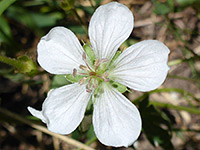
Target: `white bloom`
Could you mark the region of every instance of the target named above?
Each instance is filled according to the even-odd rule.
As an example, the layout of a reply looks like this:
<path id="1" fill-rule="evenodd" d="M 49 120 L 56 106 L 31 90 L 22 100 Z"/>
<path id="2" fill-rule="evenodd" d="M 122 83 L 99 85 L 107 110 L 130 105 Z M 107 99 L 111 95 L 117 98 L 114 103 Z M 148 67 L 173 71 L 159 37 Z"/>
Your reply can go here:
<path id="1" fill-rule="evenodd" d="M 50 131 L 62 134 L 68 134 L 74 131 L 78 126 L 82 120 L 88 103 L 91 97 L 93 98 L 94 111 L 93 114 L 93 122 L 94 130 L 98 139 L 105 145 L 118 147 L 131 145 L 138 137 L 141 131 L 141 118 L 138 109 L 122 94 L 116 88 L 112 86 L 111 82 L 116 82 L 138 91 L 149 91 L 158 88 L 165 80 L 168 70 L 167 62 L 168 58 L 169 50 L 165 45 L 158 41 L 154 40 L 147 40 L 131 46 L 124 51 L 114 62 L 110 63 L 120 45 L 128 38 L 132 31 L 133 27 L 133 16 L 130 10 L 125 6 L 116 2 L 112 2 L 105 5 L 100 6 L 95 12 L 92 17 L 89 26 L 89 36 L 92 48 L 97 61 L 93 62 L 85 54 L 84 50 L 75 35 L 69 29 L 62 27 L 55 27 L 45 36 L 40 41 L 38 45 L 38 62 L 47 72 L 54 74 L 64 74 L 83 75 L 84 77 L 78 82 L 58 88 L 49 93 L 42 106 L 42 112 L 29 107 L 28 108 L 31 114 L 41 119 L 47 126 Z"/>

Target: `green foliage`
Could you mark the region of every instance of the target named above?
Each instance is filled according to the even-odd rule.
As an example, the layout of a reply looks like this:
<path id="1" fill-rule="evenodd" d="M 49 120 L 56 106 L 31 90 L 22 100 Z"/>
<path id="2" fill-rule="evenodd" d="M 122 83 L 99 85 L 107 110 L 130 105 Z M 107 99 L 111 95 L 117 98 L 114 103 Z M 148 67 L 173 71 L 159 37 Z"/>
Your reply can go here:
<path id="1" fill-rule="evenodd" d="M 0 3 L 0 17 L 4 11 L 17 0 L 2 0 Z"/>
<path id="2" fill-rule="evenodd" d="M 57 20 L 61 20 L 59 19 L 63 18 L 63 14 L 59 12 L 55 12 L 43 14 L 26 10 L 25 8 L 14 6 L 13 6 L 9 8 L 7 14 L 9 17 L 17 21 L 34 30 L 38 29 L 39 28 L 45 27 L 52 26 L 56 24 Z"/>
<path id="3" fill-rule="evenodd" d="M 173 11 L 174 7 L 174 0 L 168 0 L 164 3 L 162 3 L 157 0 L 152 0 L 152 1 L 154 4 L 155 9 L 154 7 L 154 13 L 158 15 L 164 15 L 169 13 Z"/>
<path id="4" fill-rule="evenodd" d="M 167 116 L 163 113 L 157 110 L 153 105 L 149 105 L 149 99 L 147 95 L 139 104 L 139 110 L 141 115 L 142 121 L 143 132 L 144 132 L 149 141 L 153 146 L 157 146 L 158 145 L 162 147 L 163 149 L 168 150 L 173 150 L 174 148 L 171 142 L 172 135 L 171 130 L 172 132 L 170 122 Z"/>

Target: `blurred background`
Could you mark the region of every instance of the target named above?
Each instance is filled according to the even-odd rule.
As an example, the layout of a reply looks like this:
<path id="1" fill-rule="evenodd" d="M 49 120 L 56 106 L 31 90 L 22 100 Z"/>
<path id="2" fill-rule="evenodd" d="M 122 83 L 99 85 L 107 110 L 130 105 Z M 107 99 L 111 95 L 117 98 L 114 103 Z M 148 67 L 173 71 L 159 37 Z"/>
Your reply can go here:
<path id="1" fill-rule="evenodd" d="M 84 119 L 80 126 L 71 134 L 67 136 L 62 136 L 49 132 L 41 121 L 31 116 L 27 110 L 27 106 L 31 106 L 40 110 L 47 93 L 50 89 L 59 87 L 63 85 L 70 84 L 62 75 L 52 75 L 44 71 L 38 64 L 36 60 L 37 56 L 36 50 L 38 41 L 52 28 L 56 26 L 63 26 L 69 28 L 76 34 L 80 41 L 89 42 L 87 30 L 90 19 L 93 13 L 98 6 L 112 1 L 110 0 L 8 0 L 1 0 L 0 3 L 0 150 L 79 150 L 83 149 L 88 150 L 162 150 L 200 150 L 200 0 L 118 0 L 118 2 L 126 5 L 134 13 L 134 29 L 128 40 L 122 44 L 120 48 L 124 49 L 137 42 L 147 39 L 156 39 L 166 44 L 170 48 L 169 64 L 170 68 L 168 76 L 165 82 L 159 89 L 145 93 L 133 91 L 124 93 L 139 109 L 143 120 L 143 129 L 138 141 L 128 148 L 117 148 L 107 147 L 101 144 L 95 136 L 91 122 L 92 111 L 88 110 Z"/>

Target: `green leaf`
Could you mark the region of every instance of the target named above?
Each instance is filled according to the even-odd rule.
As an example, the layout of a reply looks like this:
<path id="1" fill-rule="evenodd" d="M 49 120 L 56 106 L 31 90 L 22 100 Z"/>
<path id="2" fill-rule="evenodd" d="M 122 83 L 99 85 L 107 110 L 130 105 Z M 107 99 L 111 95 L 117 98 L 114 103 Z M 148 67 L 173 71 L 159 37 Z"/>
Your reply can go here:
<path id="1" fill-rule="evenodd" d="M 96 58 L 94 52 L 90 46 L 88 45 L 90 44 L 84 44 L 83 48 L 89 58 L 92 63 L 93 65 L 94 63 Z"/>
<path id="2" fill-rule="evenodd" d="M 38 13 L 29 11 L 22 7 L 15 6 L 11 6 L 8 10 L 6 15 L 13 19 L 30 28 L 35 31 L 39 31 L 37 30 L 42 27 L 47 27 L 56 25 L 57 21 L 63 18 L 63 17 L 62 13 L 58 12 L 49 13 L 43 14 L 45 13 Z"/>
<path id="3" fill-rule="evenodd" d="M 3 16 L 0 16 L 0 27 L 1 29 L 7 37 L 12 37 L 12 35 L 10 27 L 6 20 Z"/>
<path id="4" fill-rule="evenodd" d="M 33 13 L 34 12 L 30 13 L 30 17 L 32 18 L 34 22 L 37 27 L 45 27 L 54 26 L 57 22 L 57 20 L 59 20 L 63 18 L 63 15 L 61 13 L 57 12 L 47 14 Z"/>
<path id="5" fill-rule="evenodd" d="M 79 82 L 79 80 L 80 80 L 85 76 L 78 75 L 77 74 L 74 78 L 72 74 L 68 74 L 64 76 L 66 77 L 65 78 L 69 81 L 73 83 Z"/>
<path id="6" fill-rule="evenodd" d="M 171 142 L 172 135 L 171 132 L 171 125 L 169 120 L 167 116 L 156 109 L 153 105 L 149 105 L 149 101 L 148 97 L 146 97 L 139 103 L 139 107 L 140 115 L 141 113 L 143 131 L 145 134 L 150 143 L 154 146 L 158 145 L 162 147 L 163 149 L 168 150 L 174 150 L 174 148 Z"/>
<path id="7" fill-rule="evenodd" d="M 12 4 L 17 0 L 2 0 L 0 3 L 0 14 L 1 16 L 3 12 Z"/>
<path id="8" fill-rule="evenodd" d="M 164 15 L 169 13 L 170 12 L 170 8 L 165 4 L 163 4 L 156 2 L 154 12 L 155 13 L 158 15 Z"/>

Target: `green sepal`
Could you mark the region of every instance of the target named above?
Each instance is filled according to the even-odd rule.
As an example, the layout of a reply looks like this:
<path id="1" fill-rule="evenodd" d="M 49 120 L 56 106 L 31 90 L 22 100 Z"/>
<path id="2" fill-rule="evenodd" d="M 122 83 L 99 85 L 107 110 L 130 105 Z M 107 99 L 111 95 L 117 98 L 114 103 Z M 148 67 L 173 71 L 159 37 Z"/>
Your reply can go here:
<path id="1" fill-rule="evenodd" d="M 126 86 L 123 85 L 117 82 L 111 81 L 110 82 L 112 86 L 113 87 L 117 89 L 120 93 L 125 93 L 123 92 L 129 91 Z"/>
<path id="2" fill-rule="evenodd" d="M 114 56 L 110 63 L 110 65 L 117 59 L 122 52 L 123 51 L 117 51 Z"/>
<path id="3" fill-rule="evenodd" d="M 94 64 L 96 57 L 94 52 L 90 46 L 90 45 L 86 43 L 87 44 L 84 44 L 83 48 L 91 62 L 93 63 L 91 64 Z"/>
<path id="4" fill-rule="evenodd" d="M 80 80 L 85 76 L 77 75 L 75 77 L 71 74 L 67 74 L 65 77 L 67 80 L 73 83 L 79 82 L 79 80 Z"/>

